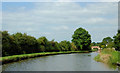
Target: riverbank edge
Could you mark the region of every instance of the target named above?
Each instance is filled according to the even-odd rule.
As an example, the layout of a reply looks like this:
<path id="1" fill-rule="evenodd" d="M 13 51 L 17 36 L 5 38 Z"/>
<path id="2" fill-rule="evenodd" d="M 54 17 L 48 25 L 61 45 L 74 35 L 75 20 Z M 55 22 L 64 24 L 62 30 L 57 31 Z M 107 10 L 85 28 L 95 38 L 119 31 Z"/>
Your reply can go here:
<path id="1" fill-rule="evenodd" d="M 120 67 L 120 57 L 119 59 L 120 52 L 116 51 L 111 49 L 112 50 L 108 49 L 105 49 L 107 50 L 101 50 L 103 51 L 99 53 L 94 59 L 95 61 L 104 63 L 110 65 L 108 64 L 112 65 L 115 65 Z M 106 53 L 106 51 L 107 51 L 107 52 Z M 109 52 L 109 53 L 108 54 L 108 52 Z M 116 58 L 116 56 L 117 56 L 117 57 Z"/>
<path id="2" fill-rule="evenodd" d="M 63 52 L 46 52 L 38 53 L 26 54 L 16 55 L 3 57 L 0 58 L 0 61 L 2 65 L 5 64 L 14 62 L 21 61 L 26 59 L 38 57 L 45 56 L 53 55 L 66 54 L 79 53 L 88 53 L 92 51 L 63 51 L 65 52 L 61 51 Z"/>

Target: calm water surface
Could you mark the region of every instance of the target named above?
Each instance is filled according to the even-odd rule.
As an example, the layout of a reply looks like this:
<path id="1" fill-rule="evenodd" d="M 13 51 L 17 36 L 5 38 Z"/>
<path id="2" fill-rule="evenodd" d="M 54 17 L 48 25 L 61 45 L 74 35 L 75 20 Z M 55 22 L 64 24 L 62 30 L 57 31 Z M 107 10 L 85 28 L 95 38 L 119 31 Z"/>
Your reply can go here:
<path id="1" fill-rule="evenodd" d="M 18 62 L 16 62 L 8 64 L 3 65 L 3 70 L 6 71 L 113 71 L 118 69 L 114 69 L 110 68 L 102 63 L 94 61 L 93 58 L 98 54 L 94 52 L 92 53 L 83 53 L 77 54 L 79 53 L 75 54 L 69 54 L 55 55 L 42 57 L 30 59 Z"/>

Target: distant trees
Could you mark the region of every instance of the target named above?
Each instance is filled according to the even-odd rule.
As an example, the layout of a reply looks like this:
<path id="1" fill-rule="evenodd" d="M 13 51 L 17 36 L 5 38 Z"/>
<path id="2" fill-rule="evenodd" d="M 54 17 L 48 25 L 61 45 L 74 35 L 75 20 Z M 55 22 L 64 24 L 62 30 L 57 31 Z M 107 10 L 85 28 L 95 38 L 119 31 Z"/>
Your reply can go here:
<path id="1" fill-rule="evenodd" d="M 2 34 L 2 56 L 8 56 L 12 54 L 16 54 L 20 51 L 19 50 L 17 46 L 16 40 L 11 36 L 9 35 L 7 31 L 3 31 Z"/>
<path id="2" fill-rule="evenodd" d="M 12 36 L 15 40 L 17 45 L 16 45 L 19 50 L 19 54 L 24 54 L 22 53 L 26 54 L 35 52 L 36 49 L 37 51 L 37 42 L 36 38 L 35 38 L 24 33 L 25 34 L 19 33 L 15 33 L 17 34 L 13 34 Z"/>
<path id="3" fill-rule="evenodd" d="M 53 40 L 52 41 L 48 41 L 46 37 L 41 37 L 37 39 L 35 37 L 31 36 L 28 35 L 24 33 L 25 34 L 20 33 L 16 33 L 11 35 L 6 31 L 1 32 L 0 30 L 1 35 L 0 36 L 1 40 L 0 42 L 1 42 L 0 46 L 2 46 L 2 48 L 0 48 L 1 51 L 2 49 L 2 56 L 9 56 L 13 55 L 26 54 L 32 53 L 47 52 L 51 52 L 66 51 L 70 51 L 74 50 L 73 51 L 77 50 L 76 46 L 72 43 L 71 43 L 68 41 L 62 41 L 59 43 Z"/>
<path id="4" fill-rule="evenodd" d="M 0 58 L 2 55 L 2 32 L 0 30 Z"/>
<path id="5" fill-rule="evenodd" d="M 102 42 L 100 43 L 100 47 L 103 48 L 110 48 L 114 47 L 114 43 L 112 38 L 110 37 L 105 37 L 107 38 L 103 38 Z"/>
<path id="6" fill-rule="evenodd" d="M 105 48 L 115 48 L 115 50 L 120 51 L 120 30 L 118 30 L 118 34 L 117 32 L 116 36 L 113 37 L 113 40 L 111 37 L 107 37 L 103 39 L 101 43 L 99 43 L 99 46 L 104 49 Z"/>
<path id="7" fill-rule="evenodd" d="M 71 51 L 71 46 L 70 42 L 65 40 L 66 41 L 61 41 L 59 44 L 62 51 Z"/>
<path id="8" fill-rule="evenodd" d="M 79 29 L 76 29 L 72 37 L 73 38 L 72 41 L 76 46 L 78 49 L 79 50 L 91 50 L 91 46 L 90 48 L 91 42 L 91 36 L 88 32 L 87 30 L 86 32 L 86 30 L 82 28 L 77 28 Z"/>
<path id="9" fill-rule="evenodd" d="M 48 41 L 46 37 L 41 37 L 37 39 L 38 45 L 38 52 L 45 52 L 46 50 L 47 44 L 48 46 Z"/>
<path id="10" fill-rule="evenodd" d="M 92 41 L 91 46 L 96 46 L 96 44 L 97 43 L 93 42 Z"/>
<path id="11" fill-rule="evenodd" d="M 100 42 L 93 42 L 92 41 L 91 46 L 99 46 L 100 44 Z"/>
<path id="12" fill-rule="evenodd" d="M 116 50 L 120 51 L 120 30 L 118 30 L 118 34 L 117 32 L 116 36 L 114 36 L 114 41 L 115 45 L 114 45 Z"/>
<path id="13" fill-rule="evenodd" d="M 37 39 L 35 37 L 25 34 L 27 33 L 22 34 L 24 33 L 16 33 L 11 35 L 6 31 L 0 31 L 0 50 L 2 50 L 2 56 L 7 56 L 23 54 L 35 53 L 44 52 L 51 52 L 66 51 L 70 51 L 87 50 L 91 50 L 91 46 L 100 46 L 102 48 L 111 48 L 115 47 L 116 50 L 120 51 L 120 29 L 118 32 L 116 36 L 115 35 L 113 40 L 111 37 L 107 37 L 102 40 L 102 42 L 96 43 L 95 42 L 91 43 L 91 35 L 86 30 L 82 28 L 79 28 L 75 30 L 73 35 L 72 36 L 72 42 L 67 41 L 65 40 L 58 43 L 58 42 L 53 40 L 49 41 L 46 37 L 41 37 Z"/>
<path id="14" fill-rule="evenodd" d="M 47 52 L 51 52 L 66 51 L 71 51 L 86 50 L 90 50 L 91 38 L 91 37 L 86 30 L 82 28 L 78 28 L 74 33 L 75 34 L 71 37 L 73 37 L 72 42 L 67 41 L 65 40 L 58 43 L 58 42 L 53 40 L 49 41 L 46 37 L 41 37 L 37 39 L 35 37 L 25 34 L 27 33 L 22 34 L 24 33 L 16 33 L 11 35 L 6 31 L 0 31 L 1 34 L 0 37 L 2 40 L 0 42 L 2 42 L 2 56 L 9 56 L 13 55 L 26 54 L 32 53 Z"/>
<path id="15" fill-rule="evenodd" d="M 53 40 L 48 42 L 47 51 L 50 52 L 57 52 L 61 51 L 61 49 L 58 42 L 57 42 Z"/>

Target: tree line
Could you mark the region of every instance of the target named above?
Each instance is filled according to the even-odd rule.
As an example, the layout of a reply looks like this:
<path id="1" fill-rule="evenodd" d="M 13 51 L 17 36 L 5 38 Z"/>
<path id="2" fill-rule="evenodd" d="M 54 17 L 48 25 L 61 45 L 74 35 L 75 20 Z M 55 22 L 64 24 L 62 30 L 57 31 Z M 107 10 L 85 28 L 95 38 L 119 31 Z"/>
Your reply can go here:
<path id="1" fill-rule="evenodd" d="M 91 45 L 94 46 L 99 46 L 104 49 L 105 48 L 115 48 L 115 50 L 120 51 L 120 31 L 119 29 L 117 33 L 112 39 L 111 37 L 107 37 L 103 38 L 102 42 L 96 42 L 98 43 L 92 42 Z"/>
<path id="2" fill-rule="evenodd" d="M 52 52 L 67 51 L 72 51 L 87 50 L 91 50 L 90 46 L 91 42 L 91 38 L 90 34 L 86 30 L 82 28 L 80 28 L 76 29 L 76 30 L 72 36 L 73 40 L 72 38 L 72 42 L 68 41 L 65 40 L 58 43 L 58 42 L 53 40 L 49 41 L 46 37 L 41 37 L 37 39 L 35 37 L 28 35 L 25 33 L 23 34 L 18 32 L 14 34 L 11 35 L 7 32 L 9 31 L 0 31 L 1 35 L 0 36 L 2 40 L 2 55 L 3 57 L 6 56 L 16 55 L 23 54 L 37 53 L 42 52 Z"/>

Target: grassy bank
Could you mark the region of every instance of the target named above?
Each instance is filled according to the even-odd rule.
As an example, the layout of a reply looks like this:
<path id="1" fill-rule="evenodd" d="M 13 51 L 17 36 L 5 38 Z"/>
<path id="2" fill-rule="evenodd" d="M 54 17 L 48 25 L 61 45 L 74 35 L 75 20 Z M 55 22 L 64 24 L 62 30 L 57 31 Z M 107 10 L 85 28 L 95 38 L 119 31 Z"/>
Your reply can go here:
<path id="1" fill-rule="evenodd" d="M 120 63 L 120 59 L 119 55 L 120 57 L 120 52 L 116 51 L 112 49 L 105 49 L 101 51 L 102 52 L 98 54 L 94 59 L 99 62 L 102 62 L 109 65 L 114 65 Z"/>
<path id="2" fill-rule="evenodd" d="M 92 49 L 92 52 L 99 51 L 96 49 Z"/>
<path id="3" fill-rule="evenodd" d="M 64 52 L 45 52 L 39 53 L 25 54 L 18 55 L 8 56 L 0 58 L 0 62 L 2 62 L 2 64 L 10 63 L 13 62 L 20 61 L 26 59 L 38 57 L 42 56 L 55 55 L 61 54 L 65 54 L 78 53 L 88 53 L 90 51 L 68 51 Z"/>

